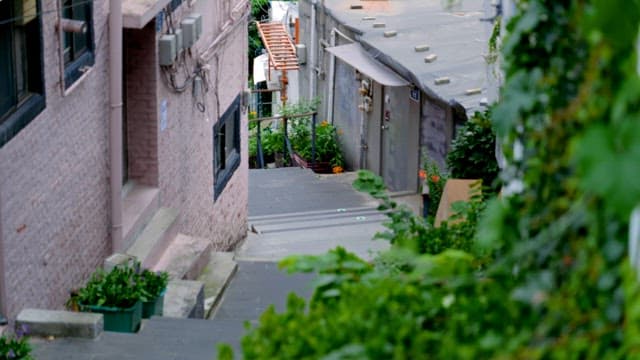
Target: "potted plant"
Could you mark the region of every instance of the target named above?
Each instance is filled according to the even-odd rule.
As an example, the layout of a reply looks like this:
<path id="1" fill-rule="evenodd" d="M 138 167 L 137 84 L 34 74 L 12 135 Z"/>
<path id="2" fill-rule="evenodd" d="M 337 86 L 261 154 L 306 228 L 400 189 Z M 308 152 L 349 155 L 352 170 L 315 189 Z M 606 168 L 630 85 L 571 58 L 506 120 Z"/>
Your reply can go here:
<path id="1" fill-rule="evenodd" d="M 145 269 L 139 274 L 139 283 L 142 289 L 143 300 L 142 307 L 142 318 L 149 318 L 154 315 L 162 316 L 164 297 L 168 283 L 169 277 L 168 272 L 155 272 Z"/>
<path id="2" fill-rule="evenodd" d="M 106 331 L 129 332 L 136 332 L 140 326 L 142 311 L 142 300 L 147 300 L 140 284 L 139 277 L 134 268 L 125 266 L 116 266 L 108 273 L 101 269 L 94 272 L 85 287 L 78 290 L 76 300 L 81 311 L 100 313 L 104 314 L 104 327 Z"/>
<path id="3" fill-rule="evenodd" d="M 335 126 L 330 124 L 325 120 L 316 126 L 316 152 L 315 163 L 309 166 L 314 172 L 321 173 L 338 173 L 343 171 L 344 163 L 344 158 L 340 146 L 338 138 L 341 133 Z M 305 147 L 300 149 L 300 153 L 306 160 L 307 164 L 311 164 L 312 151 L 311 146 L 311 142 Z"/>

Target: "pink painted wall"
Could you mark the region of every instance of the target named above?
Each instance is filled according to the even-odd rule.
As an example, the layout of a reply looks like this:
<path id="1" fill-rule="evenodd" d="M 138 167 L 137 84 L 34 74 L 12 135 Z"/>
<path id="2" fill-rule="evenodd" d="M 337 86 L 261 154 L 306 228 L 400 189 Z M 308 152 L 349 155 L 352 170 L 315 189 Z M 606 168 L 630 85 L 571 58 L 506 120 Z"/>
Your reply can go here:
<path id="1" fill-rule="evenodd" d="M 6 315 L 13 318 L 22 307 L 61 308 L 66 300 L 70 289 L 82 283 L 110 252 L 109 230 L 108 135 L 108 37 L 107 19 L 108 2 L 94 2 L 94 23 L 96 56 L 95 65 L 85 78 L 78 80 L 75 88 L 65 96 L 61 86 L 59 43 L 56 31 L 57 13 L 48 13 L 42 16 L 46 102 L 46 109 L 25 128 L 0 149 L 0 191 L 1 237 L 4 253 L 4 271 L 2 279 L 5 290 L 5 298 L 1 300 Z M 55 0 L 46 0 L 41 3 L 42 9 L 56 9 Z"/>
<path id="2" fill-rule="evenodd" d="M 13 319 L 22 308 L 28 307 L 61 309 L 68 296 L 69 290 L 82 285 L 91 273 L 111 252 L 110 238 L 108 138 L 109 107 L 108 98 L 108 2 L 94 2 L 94 21 L 96 60 L 93 69 L 65 96 L 60 86 L 59 43 L 55 28 L 57 14 L 50 13 L 43 16 L 43 25 L 46 109 L 15 137 L 0 149 L 0 240 L 2 245 L 4 269 L 0 269 L 5 295 L 0 301 L 3 313 Z M 246 10 L 246 3 L 228 6 L 229 12 L 221 15 L 222 0 L 194 2 L 185 1 L 175 16 L 197 11 L 203 15 L 204 33 L 193 50 L 202 55 L 215 38 L 219 41 L 206 61 L 210 68 L 211 87 L 205 98 L 207 111 L 203 114 L 196 109 L 191 91 L 174 95 L 160 80 L 150 86 L 149 95 L 157 94 L 155 105 L 167 100 L 167 127 L 162 131 L 157 109 L 151 109 L 148 120 L 152 130 L 156 120 L 157 134 L 155 147 L 157 168 L 140 175 L 150 175 L 149 185 L 159 186 L 161 205 L 180 210 L 179 232 L 210 239 L 217 249 L 229 249 L 246 234 L 248 176 L 246 114 L 242 114 L 242 163 L 220 197 L 213 202 L 213 157 L 212 128 L 218 117 L 244 88 L 246 79 L 246 18 L 241 16 Z M 42 8 L 55 8 L 55 0 L 42 0 Z"/>

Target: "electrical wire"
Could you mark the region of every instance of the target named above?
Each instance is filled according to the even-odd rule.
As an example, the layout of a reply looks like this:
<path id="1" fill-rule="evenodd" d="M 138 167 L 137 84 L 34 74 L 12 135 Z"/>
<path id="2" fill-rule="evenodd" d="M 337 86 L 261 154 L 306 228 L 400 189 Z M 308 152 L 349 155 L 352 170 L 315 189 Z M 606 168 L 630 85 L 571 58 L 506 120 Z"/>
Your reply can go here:
<path id="1" fill-rule="evenodd" d="M 6 25 L 4 24 L 14 23 L 18 21 L 27 18 L 24 16 L 17 16 L 15 17 L 9 18 L 2 20 L 0 20 L 0 25 Z M 72 5 L 66 6 L 61 7 L 60 10 L 62 10 L 67 9 L 86 4 L 95 2 L 93 1 L 95 0 L 86 0 L 79 2 Z M 54 13 L 58 13 L 59 11 L 58 9 L 54 9 L 52 10 L 45 10 L 38 12 L 35 13 L 35 16 L 38 17 L 42 15 Z"/>

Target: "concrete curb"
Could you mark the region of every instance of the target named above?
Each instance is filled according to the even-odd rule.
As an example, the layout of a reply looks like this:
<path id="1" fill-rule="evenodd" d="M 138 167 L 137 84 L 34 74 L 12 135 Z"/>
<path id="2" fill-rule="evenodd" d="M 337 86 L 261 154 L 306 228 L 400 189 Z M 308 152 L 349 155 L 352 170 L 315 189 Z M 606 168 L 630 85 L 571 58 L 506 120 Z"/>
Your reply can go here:
<path id="1" fill-rule="evenodd" d="M 233 277 L 237 269 L 237 264 L 235 260 L 235 254 L 232 252 L 220 252 L 212 251 L 210 261 L 200 277 L 199 280 L 205 284 L 205 318 L 212 318 L 217 307 L 220 303 L 226 288 Z"/>
<path id="2" fill-rule="evenodd" d="M 15 327 L 19 329 L 24 326 L 28 335 L 46 337 L 50 336 L 59 337 L 95 338 L 103 332 L 104 322 L 102 314 L 92 313 L 63 311 L 36 309 L 23 309 L 16 318 Z"/>

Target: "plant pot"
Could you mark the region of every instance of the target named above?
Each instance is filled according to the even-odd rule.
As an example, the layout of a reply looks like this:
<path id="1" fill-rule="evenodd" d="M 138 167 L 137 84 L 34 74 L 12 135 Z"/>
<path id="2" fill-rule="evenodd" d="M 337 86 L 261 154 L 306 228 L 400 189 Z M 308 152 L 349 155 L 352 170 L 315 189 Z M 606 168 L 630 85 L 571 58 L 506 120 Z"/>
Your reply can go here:
<path id="1" fill-rule="evenodd" d="M 309 164 L 309 168 L 316 173 L 327 174 L 331 174 L 332 172 L 332 167 L 330 163 L 328 162 L 317 162 L 314 164 Z"/>
<path id="2" fill-rule="evenodd" d="M 284 155 L 283 153 L 275 153 L 274 155 L 276 167 L 281 168 L 279 167 L 284 167 L 285 164 Z"/>
<path id="3" fill-rule="evenodd" d="M 136 304 L 129 308 L 119 308 L 80 304 L 80 309 L 86 312 L 101 313 L 104 317 L 104 330 L 107 331 L 133 333 L 137 332 L 141 324 L 142 310 L 142 302 L 138 301 Z"/>
<path id="4" fill-rule="evenodd" d="M 299 166 L 310 169 L 316 173 L 320 173 L 327 174 L 333 173 L 333 168 L 329 162 L 324 162 L 316 161 L 313 165 L 310 160 L 304 158 L 298 154 L 294 152 L 293 156 L 294 160 Z"/>
<path id="5" fill-rule="evenodd" d="M 154 299 L 150 301 L 144 302 L 142 304 L 142 318 L 147 319 L 155 315 L 162 316 L 163 312 L 163 308 L 164 298 L 166 290 L 164 290 L 159 296 Z"/>

